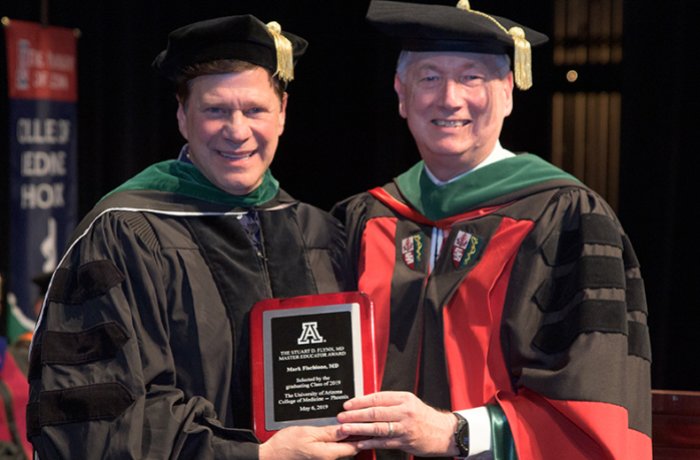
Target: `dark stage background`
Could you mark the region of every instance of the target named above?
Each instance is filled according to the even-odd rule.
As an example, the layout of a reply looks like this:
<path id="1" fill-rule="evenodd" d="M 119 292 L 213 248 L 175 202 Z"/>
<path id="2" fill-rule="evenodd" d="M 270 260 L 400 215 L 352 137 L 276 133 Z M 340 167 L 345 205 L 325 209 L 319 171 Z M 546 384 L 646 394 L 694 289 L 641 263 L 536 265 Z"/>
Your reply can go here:
<path id="1" fill-rule="evenodd" d="M 392 81 L 396 50 L 363 23 L 368 0 L 245 0 L 231 1 L 139 0 L 105 1 L 53 0 L 49 2 L 49 24 L 79 29 L 79 132 L 80 216 L 84 215 L 102 195 L 153 162 L 175 157 L 182 143 L 176 127 L 175 100 L 167 83 L 160 81 L 150 69 L 152 59 L 166 44 L 166 35 L 171 29 L 200 19 L 251 12 L 264 21 L 277 20 L 283 28 L 307 38 L 311 45 L 297 67 L 296 79 L 291 85 L 286 130 L 271 170 L 292 195 L 326 209 L 340 199 L 391 179 L 419 159 L 402 119 L 398 116 Z M 646 280 L 654 360 L 652 385 L 656 388 L 700 390 L 698 325 L 700 321 L 698 248 L 695 224 L 699 217 L 696 171 L 698 166 L 696 124 L 698 61 L 697 16 L 690 13 L 691 0 L 656 1 L 624 0 L 624 59 L 621 74 L 623 101 L 621 179 L 619 215 L 636 248 Z M 502 143 L 511 150 L 532 152 L 550 158 L 550 98 L 555 79 L 550 44 L 535 50 L 535 86 L 530 92 L 516 92 L 514 113 L 506 122 Z M 472 8 L 509 17 L 551 35 L 552 1 L 472 0 Z M 41 20 L 39 0 L 0 0 L 0 16 L 33 21 Z M 0 254 L 7 254 L 7 234 L 11 218 L 6 210 L 0 218 Z M 7 174 L 1 174 L 0 209 L 7 209 Z M 0 129 L 0 152 L 8 151 L 7 129 Z M 0 120 L 7 120 L 7 98 L 0 97 Z M 1 154 L 0 170 L 7 171 L 7 154 Z M 0 271 L 7 271 L 6 256 L 1 257 Z M 0 85 L 4 92 L 6 73 L 3 66 Z"/>

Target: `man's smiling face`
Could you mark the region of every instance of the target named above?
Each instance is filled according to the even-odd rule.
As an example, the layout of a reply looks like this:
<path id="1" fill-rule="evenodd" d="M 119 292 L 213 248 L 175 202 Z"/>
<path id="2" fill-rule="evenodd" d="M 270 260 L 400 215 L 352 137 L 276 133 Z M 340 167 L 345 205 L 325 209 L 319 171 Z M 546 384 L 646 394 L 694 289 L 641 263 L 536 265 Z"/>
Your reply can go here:
<path id="1" fill-rule="evenodd" d="M 265 173 L 274 158 L 279 138 L 284 129 L 287 95 L 279 97 L 274 90 L 269 73 L 260 67 L 240 72 L 199 76 L 191 81 L 190 95 L 186 101 L 179 104 L 177 115 L 180 132 L 188 141 L 189 156 L 194 165 L 217 187 L 234 195 L 244 195 L 250 193 L 261 184 Z"/>
<path id="2" fill-rule="evenodd" d="M 507 67 L 507 60 L 500 56 L 485 54 L 454 52 L 410 52 L 404 69 L 397 73 L 394 86 L 399 98 L 399 109 L 401 116 L 405 117 L 423 159 L 432 173 L 442 180 L 447 180 L 471 169 L 485 159 L 497 143 L 505 117 L 511 113 L 513 81 L 512 74 Z"/>

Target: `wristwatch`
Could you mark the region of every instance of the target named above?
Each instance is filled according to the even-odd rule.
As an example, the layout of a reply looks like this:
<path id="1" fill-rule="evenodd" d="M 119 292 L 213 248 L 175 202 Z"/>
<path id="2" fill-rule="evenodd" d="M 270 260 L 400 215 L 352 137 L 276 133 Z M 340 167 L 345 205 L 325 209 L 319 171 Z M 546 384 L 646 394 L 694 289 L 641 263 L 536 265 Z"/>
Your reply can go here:
<path id="1" fill-rule="evenodd" d="M 454 434 L 455 443 L 459 451 L 458 458 L 465 458 L 469 456 L 470 439 L 469 432 L 469 425 L 467 420 L 463 416 L 456 412 L 453 412 L 458 422 Z"/>

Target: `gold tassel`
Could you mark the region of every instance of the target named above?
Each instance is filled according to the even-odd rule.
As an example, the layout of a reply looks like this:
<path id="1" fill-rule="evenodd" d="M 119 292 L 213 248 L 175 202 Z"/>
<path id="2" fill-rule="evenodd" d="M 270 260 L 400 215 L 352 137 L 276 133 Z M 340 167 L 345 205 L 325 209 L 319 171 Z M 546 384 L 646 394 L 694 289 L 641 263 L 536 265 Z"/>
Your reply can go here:
<path id="1" fill-rule="evenodd" d="M 514 40 L 514 70 L 515 82 L 518 88 L 522 90 L 526 90 L 533 86 L 532 74 L 531 57 L 531 44 L 526 40 L 524 30 L 519 27 L 512 27 L 508 32 Z"/>
<path id="2" fill-rule="evenodd" d="M 490 20 L 504 32 L 511 36 L 514 42 L 514 73 L 515 83 L 518 88 L 522 90 L 526 90 L 533 86 L 531 58 L 531 46 L 528 40 L 526 39 L 524 30 L 519 27 L 512 27 L 509 31 L 493 17 L 485 13 L 470 9 L 468 0 L 459 0 L 457 7 L 467 11 L 472 14 L 480 15 Z"/>
<path id="3" fill-rule="evenodd" d="M 458 5 L 457 3 L 457 8 L 469 11 L 471 10 L 470 5 L 468 0 L 459 0 Z"/>
<path id="4" fill-rule="evenodd" d="M 291 82 L 294 78 L 293 51 L 291 42 L 281 33 L 281 25 L 275 21 L 272 21 L 266 24 L 268 32 L 274 40 L 275 44 L 277 61 L 277 68 L 273 76 L 277 76 L 281 80 L 285 82 Z"/>

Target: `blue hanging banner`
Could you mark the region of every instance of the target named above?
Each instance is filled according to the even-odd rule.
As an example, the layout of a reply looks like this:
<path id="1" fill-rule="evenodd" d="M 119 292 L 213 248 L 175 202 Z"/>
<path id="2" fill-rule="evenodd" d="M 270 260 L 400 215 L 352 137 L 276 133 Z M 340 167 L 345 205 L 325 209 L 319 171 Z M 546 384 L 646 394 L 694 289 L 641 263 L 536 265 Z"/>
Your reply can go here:
<path id="1" fill-rule="evenodd" d="M 77 219 L 77 42 L 75 30 L 16 20 L 3 20 L 7 45 L 10 137 L 10 268 L 7 299 L 9 308 L 8 336 L 12 342 L 21 333 L 32 329 L 36 316 L 35 304 L 40 291 L 32 281 L 34 277 L 54 270 Z"/>

